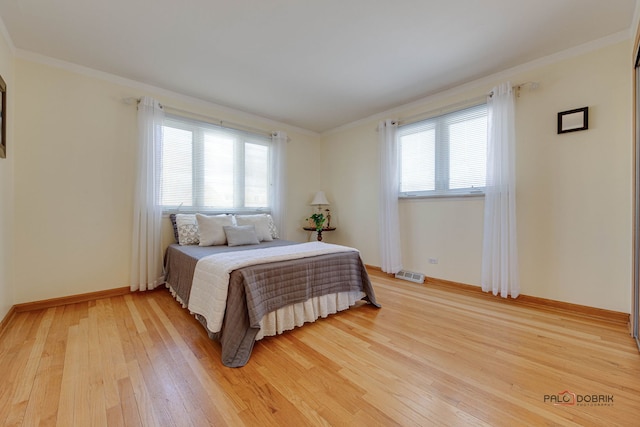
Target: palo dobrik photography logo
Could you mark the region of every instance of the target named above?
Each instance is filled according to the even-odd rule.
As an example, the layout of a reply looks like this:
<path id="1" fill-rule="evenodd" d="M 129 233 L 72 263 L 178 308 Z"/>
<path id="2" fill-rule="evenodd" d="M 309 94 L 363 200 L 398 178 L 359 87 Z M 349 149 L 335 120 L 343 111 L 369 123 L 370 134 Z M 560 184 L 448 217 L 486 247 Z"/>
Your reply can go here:
<path id="1" fill-rule="evenodd" d="M 614 396 L 607 394 L 577 394 L 568 390 L 566 390 L 556 394 L 544 395 L 544 402 L 553 404 L 555 406 L 614 406 Z"/>

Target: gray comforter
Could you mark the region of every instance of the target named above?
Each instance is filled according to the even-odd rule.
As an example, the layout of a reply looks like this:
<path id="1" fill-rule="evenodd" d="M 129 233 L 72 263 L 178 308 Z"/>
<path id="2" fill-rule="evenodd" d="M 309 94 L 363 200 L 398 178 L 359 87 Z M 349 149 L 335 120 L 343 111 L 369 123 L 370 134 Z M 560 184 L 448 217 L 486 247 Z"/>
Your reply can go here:
<path id="1" fill-rule="evenodd" d="M 303 302 L 310 298 L 344 291 L 361 291 L 365 293 L 367 301 L 379 308 L 370 280 L 358 252 L 344 252 L 287 261 L 282 261 L 240 268 L 231 273 L 226 307 L 222 329 L 218 334 L 209 333 L 210 337 L 220 341 L 222 349 L 222 361 L 225 366 L 234 367 L 244 366 L 248 362 L 259 328 L 259 323 L 263 316 L 270 312 L 294 303 Z M 200 247 L 172 245 L 168 248 L 165 258 L 166 281 L 185 305 L 188 305 L 193 275 L 198 260 L 217 251 L 235 249 L 227 247 Z M 275 240 L 267 244 L 263 243 L 258 247 L 285 245 L 293 242 Z M 258 246 L 245 246 L 234 250 L 254 249 Z M 201 323 L 206 327 L 206 321 L 200 316 L 196 316 Z"/>

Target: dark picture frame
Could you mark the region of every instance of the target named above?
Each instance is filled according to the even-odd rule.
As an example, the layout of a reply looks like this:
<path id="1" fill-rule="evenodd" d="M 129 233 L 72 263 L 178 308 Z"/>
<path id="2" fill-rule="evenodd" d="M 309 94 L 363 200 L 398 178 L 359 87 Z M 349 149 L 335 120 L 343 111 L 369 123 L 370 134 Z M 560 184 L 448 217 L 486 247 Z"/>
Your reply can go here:
<path id="1" fill-rule="evenodd" d="M 558 113 L 557 122 L 557 134 L 586 130 L 588 129 L 588 107 L 584 107 Z"/>
<path id="2" fill-rule="evenodd" d="M 6 115 L 7 96 L 6 89 L 7 89 L 6 84 L 2 77 L 0 75 L 0 98 L 1 96 L 0 105 L 0 158 L 6 158 L 7 152 L 7 147 L 6 128 L 7 124 Z"/>

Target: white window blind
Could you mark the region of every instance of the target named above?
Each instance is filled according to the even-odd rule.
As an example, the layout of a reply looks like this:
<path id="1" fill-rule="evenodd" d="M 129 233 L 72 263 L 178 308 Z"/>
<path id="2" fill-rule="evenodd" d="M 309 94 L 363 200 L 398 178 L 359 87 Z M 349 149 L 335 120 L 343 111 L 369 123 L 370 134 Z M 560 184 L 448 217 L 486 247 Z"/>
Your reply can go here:
<path id="1" fill-rule="evenodd" d="M 403 126 L 398 128 L 400 172 L 400 197 L 454 195 L 482 193 L 486 180 L 487 105 L 483 104 Z"/>
<path id="2" fill-rule="evenodd" d="M 269 204 L 271 152 L 271 138 L 264 136 L 174 116 L 166 116 L 163 127 L 162 174 L 161 199 L 165 210 L 180 209 L 184 211 L 214 211 L 235 212 L 261 210 L 269 210 Z"/>

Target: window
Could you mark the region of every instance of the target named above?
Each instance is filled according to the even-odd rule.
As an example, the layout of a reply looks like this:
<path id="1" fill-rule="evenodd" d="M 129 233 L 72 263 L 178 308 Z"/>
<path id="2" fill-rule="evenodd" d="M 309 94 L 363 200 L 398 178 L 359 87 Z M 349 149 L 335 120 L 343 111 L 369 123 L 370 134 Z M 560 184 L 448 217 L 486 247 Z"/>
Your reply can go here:
<path id="1" fill-rule="evenodd" d="M 250 133 L 174 116 L 167 116 L 163 124 L 162 173 L 161 200 L 165 210 L 181 208 L 186 211 L 238 212 L 245 211 L 269 210 L 271 172 L 271 141 L 269 137 Z"/>
<path id="2" fill-rule="evenodd" d="M 487 104 L 477 106 L 457 111 L 433 118 L 399 127 L 398 132 L 400 171 L 400 197 L 474 194 L 483 192 L 485 186 L 486 174 Z"/>

